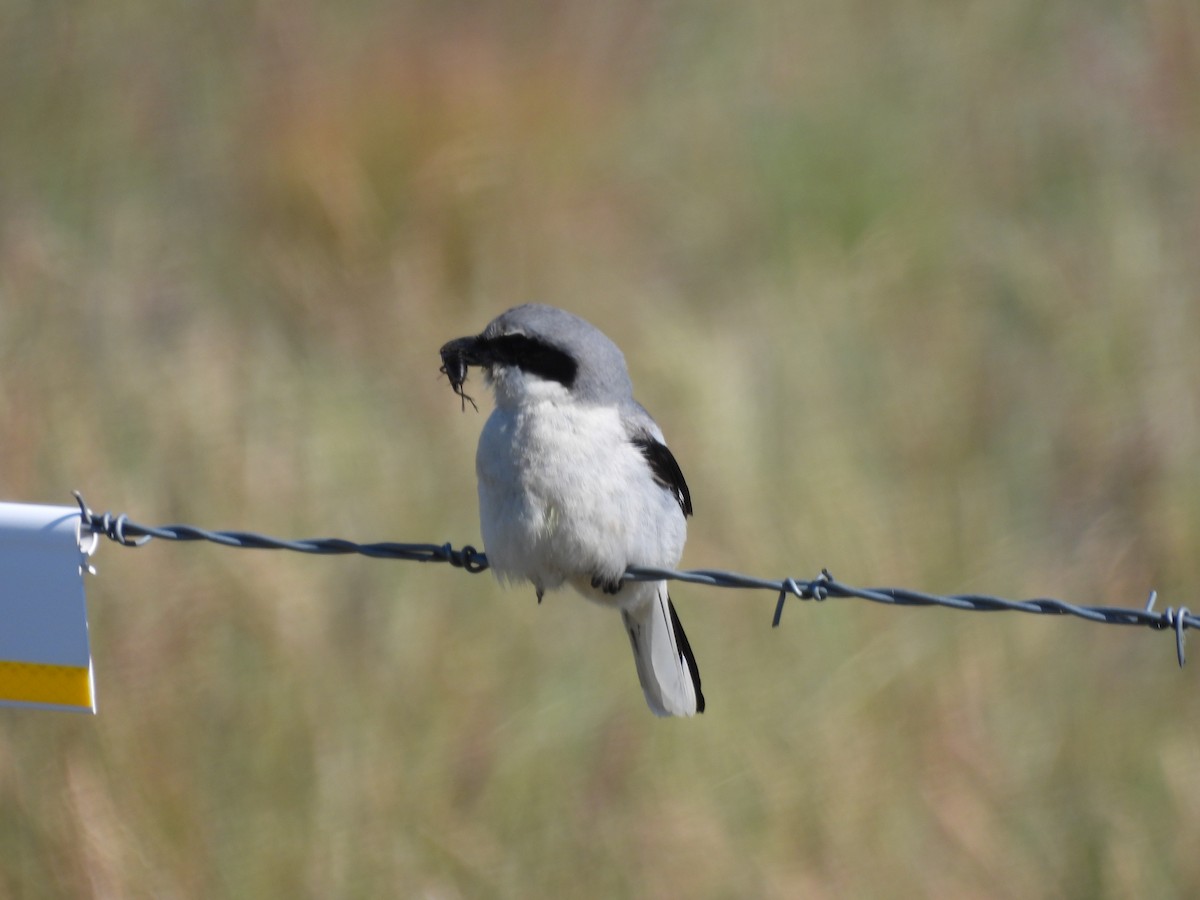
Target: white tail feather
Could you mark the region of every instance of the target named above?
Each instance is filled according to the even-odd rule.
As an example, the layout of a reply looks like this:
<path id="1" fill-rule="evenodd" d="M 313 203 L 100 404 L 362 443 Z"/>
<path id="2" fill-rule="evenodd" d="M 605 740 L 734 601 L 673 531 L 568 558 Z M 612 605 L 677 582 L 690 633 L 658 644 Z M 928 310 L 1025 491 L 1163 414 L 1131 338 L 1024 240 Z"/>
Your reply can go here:
<path id="1" fill-rule="evenodd" d="M 691 716 L 704 710 L 705 704 L 695 660 L 681 625 L 672 605 L 664 582 L 658 584 L 655 594 L 649 602 L 634 610 L 622 610 L 623 621 L 633 649 L 639 679 L 648 705 L 655 714 L 661 716 Z"/>

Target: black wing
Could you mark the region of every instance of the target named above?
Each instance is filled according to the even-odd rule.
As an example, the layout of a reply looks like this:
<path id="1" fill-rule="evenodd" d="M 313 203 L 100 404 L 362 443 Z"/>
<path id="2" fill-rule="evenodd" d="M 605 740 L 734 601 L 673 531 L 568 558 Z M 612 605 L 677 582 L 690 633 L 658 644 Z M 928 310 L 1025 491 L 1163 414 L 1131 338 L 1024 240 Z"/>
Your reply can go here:
<path id="1" fill-rule="evenodd" d="M 686 517 L 694 514 L 689 490 L 680 467 L 668 447 L 649 434 L 642 434 L 632 438 L 631 442 L 640 450 L 648 462 L 656 481 L 665 488 L 672 492 Z"/>

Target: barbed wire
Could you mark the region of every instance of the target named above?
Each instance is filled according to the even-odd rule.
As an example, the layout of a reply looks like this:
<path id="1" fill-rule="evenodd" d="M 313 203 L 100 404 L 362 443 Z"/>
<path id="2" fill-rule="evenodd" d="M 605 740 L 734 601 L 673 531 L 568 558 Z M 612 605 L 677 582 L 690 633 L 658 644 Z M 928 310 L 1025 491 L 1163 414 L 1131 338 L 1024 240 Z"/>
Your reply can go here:
<path id="1" fill-rule="evenodd" d="M 982 594 L 941 595 L 902 588 L 881 587 L 861 588 L 840 583 L 825 569 L 809 580 L 786 577 L 778 580 L 713 569 L 679 571 L 665 568 L 632 566 L 623 575 L 627 581 L 652 581 L 671 580 L 714 587 L 771 591 L 778 596 L 771 625 L 778 628 L 787 598 L 819 602 L 831 598 L 855 598 L 898 607 L 935 607 L 974 612 L 1021 612 L 1038 615 L 1066 615 L 1101 624 L 1140 626 L 1174 632 L 1178 665 L 1185 666 L 1185 629 L 1200 627 L 1200 618 L 1184 607 L 1154 611 L 1158 593 L 1152 590 L 1143 608 L 1079 605 L 1052 598 L 1013 600 Z M 131 521 L 126 514 L 93 513 L 78 491 L 74 492 L 85 529 L 126 547 L 142 546 L 153 538 L 184 542 L 205 541 L 232 548 L 281 550 L 318 555 L 361 555 L 372 558 L 446 563 L 476 575 L 490 567 L 484 553 L 467 544 L 458 549 L 449 544 L 383 542 L 361 543 L 339 538 L 287 540 L 247 531 L 215 531 L 182 524 L 148 526 Z"/>

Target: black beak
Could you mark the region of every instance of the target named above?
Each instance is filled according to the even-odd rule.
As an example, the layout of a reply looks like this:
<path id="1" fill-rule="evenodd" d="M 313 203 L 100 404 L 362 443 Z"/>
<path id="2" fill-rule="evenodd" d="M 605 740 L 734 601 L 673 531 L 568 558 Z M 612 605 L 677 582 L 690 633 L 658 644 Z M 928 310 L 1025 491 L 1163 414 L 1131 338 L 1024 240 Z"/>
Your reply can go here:
<path id="1" fill-rule="evenodd" d="M 455 339 L 445 344 L 440 351 L 442 363 L 440 372 L 447 376 L 454 391 L 462 400 L 462 406 L 465 411 L 465 402 L 470 402 L 474 408 L 479 410 L 472 398 L 464 392 L 462 387 L 467 377 L 468 367 L 474 365 L 478 366 L 486 364 L 483 355 L 484 342 L 477 336 Z"/>

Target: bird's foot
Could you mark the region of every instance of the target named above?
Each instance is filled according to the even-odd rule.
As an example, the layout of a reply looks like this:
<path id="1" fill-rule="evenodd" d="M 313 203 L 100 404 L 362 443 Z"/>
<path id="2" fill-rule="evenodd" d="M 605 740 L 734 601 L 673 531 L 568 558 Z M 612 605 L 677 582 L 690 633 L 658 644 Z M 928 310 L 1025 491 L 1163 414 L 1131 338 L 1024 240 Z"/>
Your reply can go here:
<path id="1" fill-rule="evenodd" d="M 614 595 L 620 591 L 623 586 L 623 579 L 618 577 L 616 580 L 610 579 L 602 575 L 597 574 L 592 577 L 591 582 L 592 587 L 602 590 L 605 594 Z"/>

